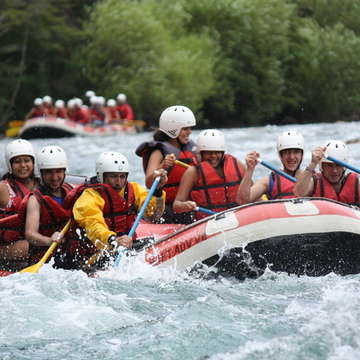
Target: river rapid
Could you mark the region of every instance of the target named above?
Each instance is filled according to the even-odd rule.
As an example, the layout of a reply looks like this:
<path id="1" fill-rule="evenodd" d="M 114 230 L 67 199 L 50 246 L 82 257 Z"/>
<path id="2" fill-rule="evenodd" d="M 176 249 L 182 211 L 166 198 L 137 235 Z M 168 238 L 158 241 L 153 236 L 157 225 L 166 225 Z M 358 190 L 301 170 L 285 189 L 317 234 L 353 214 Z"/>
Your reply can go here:
<path id="1" fill-rule="evenodd" d="M 162 270 L 135 263 L 124 264 L 118 269 L 102 273 L 97 278 L 89 278 L 83 272 L 55 270 L 48 264 L 43 266 L 39 274 L 17 274 L 0 278 L 0 360 L 36 360 L 65 359 L 71 360 L 150 359 L 205 359 L 218 360 L 249 359 L 289 360 L 296 359 L 360 359 L 360 275 L 340 276 L 333 274 L 318 278 L 290 276 L 269 271 L 259 278 L 240 281 L 233 278 L 204 278 L 201 274 L 193 275 Z M 304 135 L 306 148 L 303 165 L 309 164 L 311 149 L 329 139 L 349 140 L 360 136 L 358 122 L 346 123 L 259 127 L 236 129 L 224 129 L 229 152 L 243 160 L 248 150 L 260 151 L 262 159 L 280 167 L 275 145 L 278 134 L 284 130 L 297 129 Z M 32 141 L 36 150 L 45 145 L 56 144 L 62 146 L 68 154 L 71 174 L 91 176 L 95 174 L 94 163 L 100 152 L 107 150 L 119 151 L 128 157 L 131 165 L 130 180 L 145 184 L 140 158 L 133 152 L 139 143 L 151 139 L 151 132 L 141 134 L 100 138 L 75 138 L 36 140 Z M 349 162 L 360 168 L 360 143 L 349 144 Z M 254 178 L 268 174 L 268 170 L 259 165 Z M 2 139 L 0 145 L 3 154 L 9 139 Z M 0 164 L 3 173 L 6 167 L 2 158 Z M 193 140 L 200 131 L 194 131 L 192 136 Z"/>

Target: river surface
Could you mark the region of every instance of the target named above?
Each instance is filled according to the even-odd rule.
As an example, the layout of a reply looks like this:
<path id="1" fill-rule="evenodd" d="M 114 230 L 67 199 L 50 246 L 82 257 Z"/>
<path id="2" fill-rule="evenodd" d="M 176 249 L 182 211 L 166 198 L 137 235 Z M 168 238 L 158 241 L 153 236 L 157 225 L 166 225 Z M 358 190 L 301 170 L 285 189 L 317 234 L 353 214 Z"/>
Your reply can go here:
<path id="1" fill-rule="evenodd" d="M 39 274 L 18 274 L 0 278 L 0 360 L 29 359 L 53 360 L 67 359 L 71 360 L 150 359 L 209 359 L 213 360 L 254 359 L 290 360 L 295 359 L 360 359 L 360 274 L 342 277 L 334 274 L 316 278 L 291 276 L 267 271 L 261 278 L 242 281 L 231 278 L 206 279 L 184 273 L 180 274 L 136 264 L 106 272 L 95 278 L 89 278 L 83 272 L 56 270 L 45 264 Z M 224 130 L 229 152 L 243 160 L 249 150 L 259 150 L 263 159 L 276 166 L 280 165 L 275 148 L 276 138 L 281 131 L 293 128 L 304 134 L 306 147 L 304 165 L 308 165 L 311 149 L 329 139 L 349 140 L 360 136 L 359 123 L 348 123 L 275 126 Z M 38 150 L 45 145 L 58 144 L 68 152 L 71 174 L 93 176 L 95 160 L 101 151 L 108 150 L 120 151 L 127 156 L 131 164 L 130 180 L 144 183 L 141 161 L 133 152 L 140 142 L 151 139 L 151 133 L 101 138 L 77 138 L 33 140 L 34 147 Z M 349 145 L 349 162 L 360 167 L 360 143 Z M 259 165 L 255 178 L 266 175 L 269 171 Z M 2 139 L 0 145 L 3 154 L 8 140 Z M 193 131 L 194 140 L 199 131 Z M 4 171 L 4 160 L 0 164 Z"/>

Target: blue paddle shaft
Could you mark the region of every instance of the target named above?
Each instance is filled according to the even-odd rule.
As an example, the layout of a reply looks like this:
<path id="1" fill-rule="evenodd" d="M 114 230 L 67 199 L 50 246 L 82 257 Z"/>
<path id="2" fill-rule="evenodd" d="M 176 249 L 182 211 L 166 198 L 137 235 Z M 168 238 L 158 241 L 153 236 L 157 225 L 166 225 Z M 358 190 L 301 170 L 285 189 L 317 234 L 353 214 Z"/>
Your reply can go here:
<path id="1" fill-rule="evenodd" d="M 357 168 L 347 163 L 332 157 L 333 156 L 327 156 L 327 159 L 339 165 L 347 168 L 359 174 L 360 174 L 360 169 Z"/>
<path id="2" fill-rule="evenodd" d="M 293 182 L 296 182 L 297 180 L 296 178 L 291 176 L 283 171 L 276 168 L 270 164 L 262 160 L 260 162 L 261 166 L 262 165 L 284 177 Z"/>
<path id="3" fill-rule="evenodd" d="M 128 234 L 129 238 L 133 236 L 140 222 L 149 203 L 160 181 L 160 177 L 159 176 L 155 178 L 155 179 L 140 210 Z M 114 262 L 114 266 L 118 266 L 120 262 L 122 256 L 124 252 L 128 248 L 122 247 L 118 252 Z"/>
<path id="4" fill-rule="evenodd" d="M 212 215 L 217 213 L 213 211 L 202 207 L 197 207 L 196 210 L 201 212 L 206 213 Z"/>

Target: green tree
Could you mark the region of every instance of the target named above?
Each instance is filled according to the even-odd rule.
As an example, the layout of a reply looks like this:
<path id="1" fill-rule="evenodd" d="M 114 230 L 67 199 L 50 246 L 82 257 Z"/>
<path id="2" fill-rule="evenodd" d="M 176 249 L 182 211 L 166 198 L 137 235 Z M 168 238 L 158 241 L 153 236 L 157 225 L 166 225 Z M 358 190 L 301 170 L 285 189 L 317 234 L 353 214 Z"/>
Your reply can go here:
<path id="1" fill-rule="evenodd" d="M 358 35 L 360 35 L 360 23 L 358 17 L 360 13 L 360 2 L 356 0 L 292 0 L 292 2 L 296 3 L 298 8 L 298 14 L 302 17 L 306 17 L 311 18 L 317 22 L 322 27 L 331 27 L 337 24 L 342 24 L 349 29 L 354 31 Z"/>
<path id="2" fill-rule="evenodd" d="M 221 50 L 221 56 L 216 68 L 217 82 L 217 93 L 226 97 L 213 97 L 208 103 L 208 114 L 226 112 L 226 118 L 236 121 L 238 125 L 251 124 L 259 124 L 261 120 L 267 119 L 272 117 L 281 111 L 283 107 L 293 102 L 294 98 L 289 97 L 286 80 L 286 65 L 290 57 L 288 40 L 292 16 L 294 16 L 294 6 L 282 0 L 226 0 L 221 2 L 214 0 L 184 0 L 186 9 L 192 16 L 188 23 L 189 31 L 194 32 L 207 30 L 217 40 Z"/>
<path id="3" fill-rule="evenodd" d="M 188 15 L 184 11 L 180 3 L 151 0 L 138 1 L 122 0 L 106 0 L 97 4 L 85 26 L 88 37 L 87 43 L 80 55 L 83 60 L 83 74 L 95 84 L 97 89 L 108 97 L 113 97 L 120 92 L 126 93 L 130 101 L 135 106 L 137 118 L 142 118 L 155 124 L 162 109 L 173 104 L 184 104 L 196 111 L 200 110 L 205 98 L 212 94 L 215 82 L 213 70 L 217 55 L 217 44 L 205 33 L 193 35 L 184 31 L 184 24 Z"/>
<path id="4" fill-rule="evenodd" d="M 78 7 L 81 2 L 84 7 L 85 0 L 78 1 L 76 5 L 70 0 L 34 0 L 30 2 L 25 0 L 2 0 L 0 7 L 0 74 L 2 81 L 2 86 L 0 92 L 0 105 L 1 111 L 0 128 L 4 128 L 8 119 L 22 118 L 31 105 L 34 97 L 46 95 L 61 96 L 73 94 L 76 83 L 76 66 L 72 61 L 72 55 L 77 49 L 77 44 L 81 38 L 80 22 L 82 9 Z"/>
<path id="5" fill-rule="evenodd" d="M 341 23 L 331 27 L 321 27 L 311 19 L 300 22 L 293 35 L 291 50 L 294 55 L 293 60 L 289 66 L 289 75 L 288 82 L 295 85 L 298 93 L 301 97 L 302 111 L 308 114 L 309 120 L 336 120 L 342 115 L 346 116 L 359 109 L 360 99 L 358 90 L 360 86 L 360 38 L 355 35 L 353 31 L 346 29 Z"/>

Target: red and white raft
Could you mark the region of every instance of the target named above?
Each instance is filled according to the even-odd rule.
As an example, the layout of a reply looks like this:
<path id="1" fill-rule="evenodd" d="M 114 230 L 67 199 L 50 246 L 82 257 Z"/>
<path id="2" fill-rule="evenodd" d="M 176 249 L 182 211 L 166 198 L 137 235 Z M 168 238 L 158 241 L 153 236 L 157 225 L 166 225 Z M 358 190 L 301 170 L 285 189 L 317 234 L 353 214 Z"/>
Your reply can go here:
<path id="1" fill-rule="evenodd" d="M 151 246 L 145 247 L 135 255 L 143 261 L 152 265 L 162 267 L 171 267 L 179 271 L 192 269 L 195 265 L 203 263 L 210 266 L 215 266 L 219 271 L 239 278 L 256 277 L 262 274 L 266 268 L 291 274 L 319 276 L 334 272 L 342 275 L 360 273 L 360 210 L 338 202 L 322 198 L 299 198 L 295 199 L 259 202 L 237 207 L 212 216 L 182 228 L 177 225 L 141 225 L 139 232 L 140 237 L 158 233 Z"/>
<path id="2" fill-rule="evenodd" d="M 118 124 L 110 125 L 106 125 L 99 127 L 93 127 L 85 125 L 69 120 L 51 116 L 45 117 L 38 117 L 27 120 L 19 132 L 19 137 L 26 139 L 45 138 L 57 138 L 75 136 L 107 136 L 122 133 L 135 133 L 143 130 L 144 122 L 139 120 L 135 120 L 133 125 L 124 125 Z"/>

